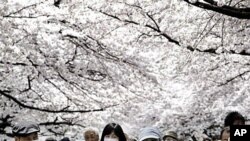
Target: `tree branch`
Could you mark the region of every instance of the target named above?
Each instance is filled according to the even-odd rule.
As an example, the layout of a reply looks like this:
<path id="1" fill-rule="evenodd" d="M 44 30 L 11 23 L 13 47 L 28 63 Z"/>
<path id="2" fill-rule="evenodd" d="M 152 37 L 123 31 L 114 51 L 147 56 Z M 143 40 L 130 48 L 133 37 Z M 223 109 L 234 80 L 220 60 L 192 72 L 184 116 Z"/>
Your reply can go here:
<path id="1" fill-rule="evenodd" d="M 160 30 L 159 26 L 155 20 L 152 16 L 153 15 L 150 15 L 147 11 L 146 15 L 153 21 L 155 25 L 157 30 L 160 32 Z"/>
<path id="2" fill-rule="evenodd" d="M 60 5 L 62 0 L 54 0 L 54 6 L 58 7 L 59 9 L 60 7 Z"/>
<path id="3" fill-rule="evenodd" d="M 46 16 L 44 17 L 48 17 L 51 15 L 43 15 L 29 16 L 10 16 L 12 15 L 6 17 L 5 15 L 6 18 L 18 18 L 23 19 L 21 18 L 28 19 L 32 19 L 41 17 Z"/>
<path id="4" fill-rule="evenodd" d="M 154 27 L 148 24 L 144 25 L 144 26 L 158 33 L 167 39 L 168 41 L 173 43 L 179 46 L 180 46 L 180 45 L 179 41 L 176 40 L 172 38 L 168 35 L 166 33 L 162 33 L 159 29 L 159 27 L 157 28 L 158 27 Z M 101 13 L 107 16 L 122 22 L 128 23 L 136 25 L 140 25 L 140 23 L 138 23 L 138 22 L 126 19 L 121 19 L 118 17 L 114 15 L 110 14 L 106 12 L 100 11 L 99 9 L 99 11 L 94 9 L 90 7 L 87 7 L 90 9 L 94 11 L 100 12 Z M 151 16 L 148 18 L 152 18 Z"/>
<path id="5" fill-rule="evenodd" d="M 250 72 L 250 70 L 246 70 L 248 71 L 245 71 L 233 77 L 218 85 L 219 87 L 222 86 L 226 85 L 236 79 L 243 76 L 244 75 Z"/>
<path id="6" fill-rule="evenodd" d="M 27 92 L 27 91 L 31 90 L 31 83 L 33 79 L 31 79 L 29 75 L 28 77 L 27 75 L 28 87 L 21 91 L 21 93 Z"/>
<path id="7" fill-rule="evenodd" d="M 38 124 L 40 125 L 45 126 L 49 126 L 62 125 L 73 126 L 86 127 L 80 124 L 76 124 L 72 122 L 62 121 L 56 122 L 58 121 L 51 121 L 53 122 L 47 121 L 49 122 L 44 122 Z"/>
<path id="8" fill-rule="evenodd" d="M 0 64 L 5 64 L 17 66 L 28 66 L 28 64 L 20 62 L 16 62 L 2 61 L 0 59 Z"/>
<path id="9" fill-rule="evenodd" d="M 218 3 L 213 0 L 203 0 L 206 2 L 212 5 L 218 5 L 216 4 Z"/>
<path id="10" fill-rule="evenodd" d="M 7 134 L 9 137 L 8 133 L 6 133 L 4 129 L 7 127 L 11 127 L 11 122 L 12 120 L 10 119 L 14 118 L 14 116 L 8 115 L 4 116 L 6 117 L 1 116 L 3 117 L 0 117 L 0 122 L 1 120 L 0 125 L 0 134 Z"/>
<path id="11" fill-rule="evenodd" d="M 186 2 L 192 5 L 200 8 L 209 10 L 213 11 L 229 16 L 241 19 L 250 19 L 250 8 L 246 7 L 248 8 L 238 8 L 225 5 L 221 6 L 218 6 L 216 2 L 212 0 L 206 0 L 207 3 L 199 2 L 200 1 L 193 2 L 195 3 L 188 1 L 190 0 L 183 0 Z"/>
<path id="12" fill-rule="evenodd" d="M 3 16 L 4 17 L 11 17 L 11 15 L 14 15 L 21 12 L 26 9 L 28 9 L 32 7 L 34 7 L 40 4 L 45 3 L 43 2 L 39 2 L 41 3 L 37 3 L 33 4 L 23 7 L 20 9 L 14 12 L 12 12 L 8 14 Z"/>
<path id="13" fill-rule="evenodd" d="M 233 54 L 245 56 L 250 56 L 250 52 L 245 50 L 243 50 L 240 52 L 235 52 L 234 50 L 230 50 L 227 52 L 224 51 L 220 53 L 215 52 L 218 50 L 216 48 L 212 48 L 203 50 L 201 50 L 198 48 L 197 48 L 190 46 L 185 47 L 190 51 L 193 51 L 191 52 L 196 51 L 203 53 L 217 54 L 217 55 L 225 53 Z"/>
<path id="14" fill-rule="evenodd" d="M 15 97 L 10 95 L 11 94 L 7 94 L 7 93 L 11 93 L 11 91 L 4 91 L 0 90 L 0 94 L 11 100 L 20 106 L 24 108 L 26 108 L 32 110 L 40 111 L 50 113 L 86 113 L 91 112 L 104 111 L 104 108 L 97 109 L 87 110 L 67 110 L 63 109 L 59 110 L 55 110 L 45 109 L 41 108 L 28 105 L 25 104 L 21 102 L 16 98 Z"/>

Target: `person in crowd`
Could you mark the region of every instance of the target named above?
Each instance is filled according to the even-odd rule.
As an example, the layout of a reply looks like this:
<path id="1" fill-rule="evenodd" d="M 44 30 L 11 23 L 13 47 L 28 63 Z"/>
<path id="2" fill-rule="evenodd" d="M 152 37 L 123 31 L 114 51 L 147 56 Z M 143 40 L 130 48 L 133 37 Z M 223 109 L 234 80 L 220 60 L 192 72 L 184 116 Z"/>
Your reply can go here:
<path id="1" fill-rule="evenodd" d="M 232 125 L 245 125 L 245 118 L 238 112 L 235 111 L 233 112 L 228 113 L 224 121 L 224 127 Z"/>
<path id="2" fill-rule="evenodd" d="M 115 123 L 111 123 L 107 124 L 103 130 L 101 138 L 101 141 L 126 141 L 126 138 L 122 128 L 119 124 Z"/>
<path id="3" fill-rule="evenodd" d="M 65 137 L 60 140 L 61 141 L 69 141 L 71 140 L 67 137 Z"/>
<path id="4" fill-rule="evenodd" d="M 18 123 L 13 126 L 12 130 L 13 136 L 14 134 L 15 141 L 31 141 L 38 140 L 38 133 L 40 130 L 39 125 L 37 123 L 30 121 L 23 121 Z"/>
<path id="5" fill-rule="evenodd" d="M 163 141 L 178 141 L 178 137 L 176 132 L 171 130 L 170 130 L 166 132 L 163 137 Z"/>
<path id="6" fill-rule="evenodd" d="M 220 140 L 222 141 L 229 141 L 230 139 L 229 140 L 230 136 L 230 128 L 228 125 L 226 128 L 225 126 L 221 132 L 220 136 Z"/>
<path id="7" fill-rule="evenodd" d="M 84 132 L 84 137 L 85 141 L 99 141 L 99 135 L 97 130 L 90 128 L 88 129 Z"/>
<path id="8" fill-rule="evenodd" d="M 157 128 L 153 127 L 148 127 L 141 129 L 141 131 L 139 135 L 139 141 L 161 141 L 161 134 L 159 130 Z"/>
<path id="9" fill-rule="evenodd" d="M 51 137 L 49 138 L 48 138 L 44 141 L 57 141 L 57 140 Z"/>

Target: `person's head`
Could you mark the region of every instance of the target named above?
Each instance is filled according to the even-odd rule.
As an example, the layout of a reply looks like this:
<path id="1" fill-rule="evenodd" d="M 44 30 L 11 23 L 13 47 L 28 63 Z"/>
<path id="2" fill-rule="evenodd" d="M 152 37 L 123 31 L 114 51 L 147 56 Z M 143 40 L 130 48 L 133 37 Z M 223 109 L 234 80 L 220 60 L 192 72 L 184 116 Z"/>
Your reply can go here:
<path id="1" fill-rule="evenodd" d="M 44 141 L 55 141 L 57 140 L 51 137 L 49 138 L 48 138 Z"/>
<path id="2" fill-rule="evenodd" d="M 12 132 L 15 138 L 15 141 L 31 141 L 38 140 L 38 133 L 40 130 L 39 125 L 31 121 L 23 121 L 21 122 L 20 122 L 14 125 L 12 129 Z"/>
<path id="3" fill-rule="evenodd" d="M 233 112 L 228 113 L 225 119 L 224 123 L 224 127 L 232 125 L 245 125 L 245 120 L 243 116 L 239 113 L 235 111 Z"/>
<path id="4" fill-rule="evenodd" d="M 161 135 L 160 131 L 156 128 L 152 127 L 145 127 L 147 128 L 143 128 L 140 133 L 139 136 L 139 141 L 161 141 Z"/>
<path id="5" fill-rule="evenodd" d="M 60 140 L 61 141 L 69 141 L 71 140 L 67 137 L 65 137 Z"/>
<path id="6" fill-rule="evenodd" d="M 110 123 L 108 124 L 107 124 L 103 130 L 101 138 L 101 141 L 126 141 L 126 138 L 124 133 L 123 130 L 119 124 L 114 123 Z"/>
<path id="7" fill-rule="evenodd" d="M 95 130 L 91 128 L 92 129 L 87 129 L 84 133 L 84 137 L 85 141 L 98 141 L 99 140 L 99 136 L 98 131 Z"/>
<path id="8" fill-rule="evenodd" d="M 227 127 L 223 128 L 222 132 L 221 130 L 220 139 L 222 141 L 228 141 L 230 137 L 230 129 L 227 125 Z"/>
<path id="9" fill-rule="evenodd" d="M 168 131 L 164 134 L 163 139 L 163 141 L 178 141 L 178 137 L 176 132 L 172 131 Z"/>

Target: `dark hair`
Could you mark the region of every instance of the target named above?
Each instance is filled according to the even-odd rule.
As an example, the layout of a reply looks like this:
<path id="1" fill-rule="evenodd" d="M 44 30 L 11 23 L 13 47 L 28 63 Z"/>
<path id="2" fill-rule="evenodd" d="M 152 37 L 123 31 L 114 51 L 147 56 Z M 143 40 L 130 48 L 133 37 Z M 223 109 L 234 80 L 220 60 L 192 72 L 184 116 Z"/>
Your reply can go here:
<path id="1" fill-rule="evenodd" d="M 102 134 L 101 139 L 100 141 L 104 141 L 104 137 L 107 135 L 112 134 L 110 133 L 114 132 L 114 134 L 118 137 L 119 141 L 126 141 L 126 138 L 124 133 L 123 130 L 119 124 L 114 123 L 110 123 L 108 124 L 107 124 L 103 130 Z"/>
<path id="2" fill-rule="evenodd" d="M 61 141 L 69 141 L 71 140 L 67 137 L 65 137 L 60 140 Z"/>
<path id="3" fill-rule="evenodd" d="M 245 120 L 243 116 L 239 113 L 236 111 L 228 113 L 224 121 L 224 125 L 225 127 L 228 126 L 233 125 L 234 121 L 239 120 L 243 122 L 243 124 L 245 124 Z"/>
<path id="4" fill-rule="evenodd" d="M 31 134 L 12 134 L 12 136 L 17 137 L 27 137 L 31 135 L 32 134 L 34 133 L 30 133 Z M 33 132 L 35 133 L 37 132 Z"/>
<path id="5" fill-rule="evenodd" d="M 55 141 L 57 140 L 51 137 L 49 138 L 48 138 L 44 141 Z"/>

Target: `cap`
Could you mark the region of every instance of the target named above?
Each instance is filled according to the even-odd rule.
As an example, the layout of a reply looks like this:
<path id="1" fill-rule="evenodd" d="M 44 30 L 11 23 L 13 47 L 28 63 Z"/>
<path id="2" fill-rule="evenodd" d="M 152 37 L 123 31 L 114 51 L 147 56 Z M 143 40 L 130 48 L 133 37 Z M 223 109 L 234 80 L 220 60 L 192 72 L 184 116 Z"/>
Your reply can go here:
<path id="1" fill-rule="evenodd" d="M 179 138 L 177 137 L 177 133 L 173 131 L 168 131 L 164 134 L 163 139 L 165 139 L 167 137 L 171 137 L 175 139 Z"/>
<path id="2" fill-rule="evenodd" d="M 151 138 L 161 140 L 161 135 L 160 131 L 156 128 L 152 127 L 145 127 L 147 128 L 143 128 L 140 133 L 139 136 L 139 141 L 142 141 L 146 139 Z"/>
<path id="3" fill-rule="evenodd" d="M 32 133 L 39 132 L 40 130 L 39 125 L 37 123 L 30 121 L 23 121 L 21 122 L 20 122 L 14 125 L 12 129 L 12 134 L 13 132 L 14 136 L 23 136 L 28 135 Z"/>

